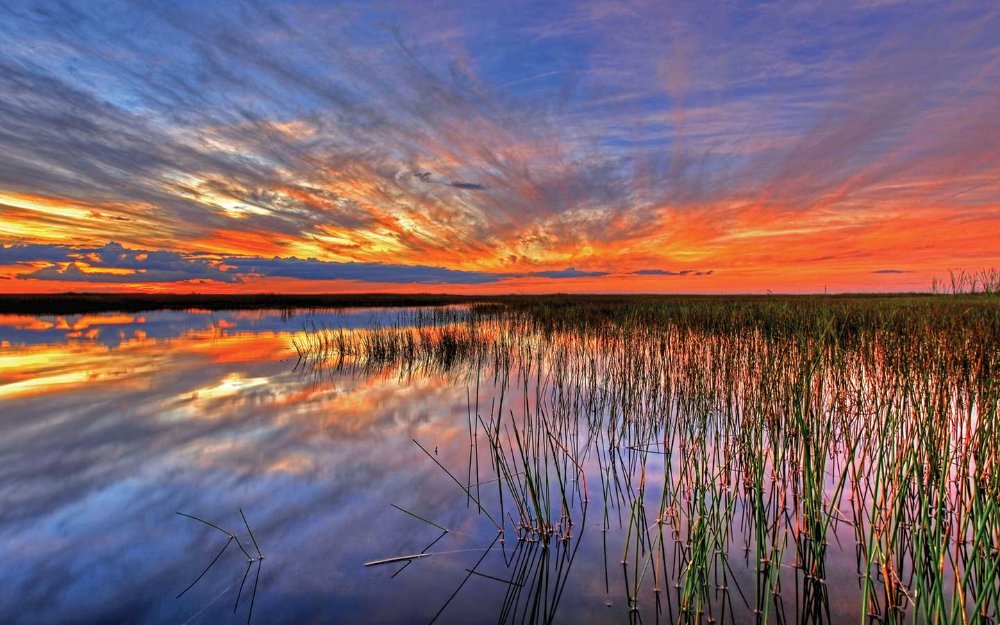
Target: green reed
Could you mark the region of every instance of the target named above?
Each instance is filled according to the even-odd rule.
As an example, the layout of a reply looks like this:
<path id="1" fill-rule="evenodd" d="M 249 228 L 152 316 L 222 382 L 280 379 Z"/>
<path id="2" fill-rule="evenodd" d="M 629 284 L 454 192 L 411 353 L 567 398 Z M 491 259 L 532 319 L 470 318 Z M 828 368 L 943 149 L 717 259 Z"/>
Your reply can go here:
<path id="1" fill-rule="evenodd" d="M 628 615 L 664 611 L 675 622 L 833 622 L 847 601 L 859 622 L 995 623 L 1000 599 L 1000 426 L 999 422 L 1000 300 L 987 294 L 945 297 L 631 298 L 558 297 L 514 298 L 395 326 L 362 331 L 316 330 L 296 343 L 303 368 L 405 376 L 453 372 L 476 390 L 476 409 L 468 421 L 478 483 L 494 483 L 496 510 L 483 502 L 483 494 L 448 471 L 463 493 L 501 532 L 544 551 L 580 538 L 588 500 L 598 501 L 606 564 L 605 589 L 612 596 L 611 578 L 619 579 Z M 831 566 L 842 572 L 843 562 L 854 562 L 857 584 L 831 584 Z M 555 615 L 552 593 L 526 613 L 545 623 Z M 480 413 L 478 395 L 491 388 L 495 399 Z M 607 555 L 608 540 L 621 547 L 621 557 Z M 486 475 L 480 475 L 478 449 L 484 450 Z"/>

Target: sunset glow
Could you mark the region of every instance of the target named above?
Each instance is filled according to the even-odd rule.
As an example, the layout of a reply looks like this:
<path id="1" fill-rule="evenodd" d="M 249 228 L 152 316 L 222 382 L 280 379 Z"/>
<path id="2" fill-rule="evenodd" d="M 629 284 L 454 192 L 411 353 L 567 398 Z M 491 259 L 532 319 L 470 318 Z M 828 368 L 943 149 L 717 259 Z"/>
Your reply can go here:
<path id="1" fill-rule="evenodd" d="M 227 1 L 164 3 L 78 2 L 57 9 L 14 0 L 0 15 L 0 293 L 115 292 L 215 293 L 432 292 L 444 293 L 924 291 L 951 269 L 974 271 L 1000 265 L 1000 5 L 990 2 L 884 2 L 719 4 L 591 1 L 560 3 L 247 3 Z"/>

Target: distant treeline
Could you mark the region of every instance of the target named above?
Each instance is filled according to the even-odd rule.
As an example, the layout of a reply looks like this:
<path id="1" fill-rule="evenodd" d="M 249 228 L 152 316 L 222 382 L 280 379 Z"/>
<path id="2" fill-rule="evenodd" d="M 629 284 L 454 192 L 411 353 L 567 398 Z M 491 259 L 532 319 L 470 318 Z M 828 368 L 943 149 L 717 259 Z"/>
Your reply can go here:
<path id="1" fill-rule="evenodd" d="M 220 310 L 319 308 L 424 306 L 431 306 L 463 303 L 478 299 L 465 296 L 420 294 L 409 295 L 391 294 L 233 294 L 134 294 L 66 293 L 62 294 L 0 294 L 0 313 L 39 314 L 68 314 L 102 312 L 136 312 L 156 310 L 183 310 L 187 309 Z"/>
<path id="2" fill-rule="evenodd" d="M 623 295 L 577 294 L 499 295 L 397 294 L 380 293 L 358 294 L 150 294 L 128 293 L 65 293 L 61 294 L 0 294 L 0 314 L 70 314 L 104 312 L 138 312 L 156 310 L 183 310 L 187 309 L 222 310 L 378 307 L 437 306 L 455 304 L 508 304 L 518 308 L 543 308 L 546 314 L 562 315 L 568 312 L 578 315 L 582 309 L 591 314 L 621 313 L 621 303 L 630 305 L 625 309 L 635 313 L 636 308 L 657 310 L 684 308 L 696 302 L 745 306 L 756 302 L 772 304 L 782 302 L 796 305 L 837 302 L 842 305 L 864 301 L 926 302 L 935 299 L 944 299 L 945 295 L 921 294 L 760 295 Z M 990 297 L 986 294 L 967 295 L 948 295 L 947 298 L 977 298 Z"/>

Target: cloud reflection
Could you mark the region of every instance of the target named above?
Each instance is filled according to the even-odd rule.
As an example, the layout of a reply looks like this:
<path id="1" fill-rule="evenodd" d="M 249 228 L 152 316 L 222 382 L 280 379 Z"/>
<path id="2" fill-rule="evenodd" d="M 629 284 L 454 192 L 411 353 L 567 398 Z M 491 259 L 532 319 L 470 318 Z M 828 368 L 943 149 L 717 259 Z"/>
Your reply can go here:
<path id="1" fill-rule="evenodd" d="M 254 531 L 268 543 L 268 558 L 255 611 L 258 622 L 305 622 L 323 614 L 354 615 L 376 590 L 359 585 L 354 566 L 378 550 L 418 535 L 421 528 L 402 528 L 389 537 L 360 531 L 358 523 L 383 517 L 390 501 L 454 499 L 454 493 L 426 465 L 416 462 L 409 434 L 444 444 L 463 434 L 452 425 L 464 418 L 466 390 L 446 376 L 432 376 L 415 385 L 388 374 L 374 377 L 334 376 L 321 380 L 296 374 L 289 359 L 297 320 L 285 318 L 283 331 L 267 329 L 278 320 L 232 317 L 234 323 L 249 323 L 241 332 L 220 335 L 204 327 L 206 314 L 174 313 L 162 320 L 190 326 L 168 338 L 124 340 L 111 349 L 98 341 L 70 338 L 24 346 L 0 356 L 0 401 L 4 405 L 0 436 L 0 547 L 6 561 L 0 580 L 7 590 L 0 598 L 0 611 L 18 623 L 63 622 L 181 622 L 197 612 L 233 580 L 209 578 L 179 600 L 172 599 L 186 584 L 207 539 L 202 530 L 176 522 L 175 511 L 196 511 L 218 518 L 243 506 L 254 520 Z M 210 607 L 200 618 L 227 623 L 232 606 L 228 599 Z M 331 594 L 349 593 L 356 605 L 330 603 Z M 6 319 L 7 327 L 32 325 L 21 319 Z M 413 576 L 417 588 L 427 581 Z M 458 529 L 464 522 L 446 519 Z"/>

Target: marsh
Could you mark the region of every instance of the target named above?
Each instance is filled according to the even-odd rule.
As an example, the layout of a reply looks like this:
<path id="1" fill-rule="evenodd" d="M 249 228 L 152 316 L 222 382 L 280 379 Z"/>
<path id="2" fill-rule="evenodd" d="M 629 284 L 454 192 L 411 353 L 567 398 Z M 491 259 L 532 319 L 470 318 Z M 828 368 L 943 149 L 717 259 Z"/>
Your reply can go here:
<path id="1" fill-rule="evenodd" d="M 591 622 L 991 622 L 997 618 L 1000 523 L 998 448 L 998 302 L 989 296 L 905 298 L 534 298 L 432 307 L 212 311 L 186 310 L 0 316 L 0 589 L 2 622 L 33 623 Z"/>

